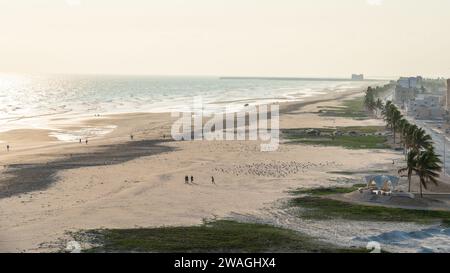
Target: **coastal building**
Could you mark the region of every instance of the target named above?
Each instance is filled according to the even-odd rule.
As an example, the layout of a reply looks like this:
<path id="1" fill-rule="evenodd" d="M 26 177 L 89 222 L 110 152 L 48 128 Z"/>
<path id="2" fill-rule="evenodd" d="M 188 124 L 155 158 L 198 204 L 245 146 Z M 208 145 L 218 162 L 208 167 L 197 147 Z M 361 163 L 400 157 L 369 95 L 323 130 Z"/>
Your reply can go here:
<path id="1" fill-rule="evenodd" d="M 364 79 L 364 74 L 352 74 L 352 81 L 363 81 Z"/>
<path id="2" fill-rule="evenodd" d="M 450 109 L 450 79 L 447 79 L 447 88 L 446 97 L 446 101 L 445 106 L 446 104 L 446 110 L 449 111 Z"/>
<path id="3" fill-rule="evenodd" d="M 423 78 L 420 76 L 416 76 L 418 77 L 402 77 L 398 80 L 397 84 L 403 88 L 419 88 L 422 86 Z"/>
<path id="4" fill-rule="evenodd" d="M 409 101 L 414 99 L 420 92 L 420 90 L 422 87 L 423 79 L 420 75 L 416 77 L 401 77 L 397 82 L 396 88 L 394 94 L 394 102 L 399 105 L 404 109 L 409 102 Z"/>
<path id="5" fill-rule="evenodd" d="M 398 86 L 399 86 L 403 88 L 410 88 L 410 82 L 409 78 L 401 77 L 397 82 Z"/>
<path id="6" fill-rule="evenodd" d="M 418 95 L 419 91 L 417 88 L 410 88 L 402 87 L 401 85 L 397 85 L 395 89 L 394 96 L 394 102 L 402 108 L 405 108 L 406 105 Z"/>
<path id="7" fill-rule="evenodd" d="M 445 112 L 441 105 L 442 97 L 435 95 L 421 95 L 409 101 L 408 105 L 407 110 L 408 115 L 421 120 L 434 120 L 439 119 L 439 120 L 443 119 Z"/>

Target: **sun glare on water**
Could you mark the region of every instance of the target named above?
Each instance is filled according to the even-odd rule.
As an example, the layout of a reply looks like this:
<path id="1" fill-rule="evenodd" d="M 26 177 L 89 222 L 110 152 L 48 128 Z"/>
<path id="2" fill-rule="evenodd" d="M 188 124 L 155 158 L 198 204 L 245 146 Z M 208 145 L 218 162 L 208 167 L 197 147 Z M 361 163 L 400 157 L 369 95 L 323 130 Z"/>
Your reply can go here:
<path id="1" fill-rule="evenodd" d="M 0 74 L 0 92 L 11 91 L 15 87 L 25 83 L 29 81 L 25 76 L 9 74 Z"/>

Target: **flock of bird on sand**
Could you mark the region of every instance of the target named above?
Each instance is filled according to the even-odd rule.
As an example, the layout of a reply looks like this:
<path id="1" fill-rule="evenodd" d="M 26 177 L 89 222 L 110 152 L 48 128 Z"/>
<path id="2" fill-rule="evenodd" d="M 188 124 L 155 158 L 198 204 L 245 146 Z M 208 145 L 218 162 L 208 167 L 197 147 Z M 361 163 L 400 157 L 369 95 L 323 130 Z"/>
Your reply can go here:
<path id="1" fill-rule="evenodd" d="M 336 166 L 336 162 L 332 161 L 328 161 L 319 163 L 308 162 L 304 162 L 288 161 L 290 162 L 272 161 L 274 162 L 264 163 L 264 162 L 248 164 L 239 165 L 235 165 L 230 168 L 215 168 L 214 171 L 226 174 L 238 176 L 241 175 L 250 175 L 264 177 L 272 177 L 277 178 L 286 177 L 290 175 L 300 173 L 300 172 L 304 173 L 308 170 L 314 168 L 323 167 Z"/>

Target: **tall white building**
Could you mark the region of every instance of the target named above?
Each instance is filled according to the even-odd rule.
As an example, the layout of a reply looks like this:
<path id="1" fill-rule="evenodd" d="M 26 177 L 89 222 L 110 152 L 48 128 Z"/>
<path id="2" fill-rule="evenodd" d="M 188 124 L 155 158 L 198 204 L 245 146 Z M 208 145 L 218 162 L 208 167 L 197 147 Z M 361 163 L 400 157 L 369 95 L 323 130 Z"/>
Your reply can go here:
<path id="1" fill-rule="evenodd" d="M 364 79 L 364 74 L 352 74 L 352 80 L 355 81 L 363 81 Z"/>

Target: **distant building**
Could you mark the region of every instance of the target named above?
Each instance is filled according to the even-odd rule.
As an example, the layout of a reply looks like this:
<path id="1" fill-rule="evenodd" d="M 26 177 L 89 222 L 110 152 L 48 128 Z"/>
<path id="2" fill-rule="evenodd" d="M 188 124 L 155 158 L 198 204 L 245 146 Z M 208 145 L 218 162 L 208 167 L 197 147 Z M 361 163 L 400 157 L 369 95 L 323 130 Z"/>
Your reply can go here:
<path id="1" fill-rule="evenodd" d="M 416 77 L 401 77 L 397 82 L 397 84 L 394 95 L 394 102 L 400 105 L 403 109 L 409 102 L 409 101 L 414 99 L 420 92 L 421 86 L 422 88 L 423 79 L 420 75 Z"/>
<path id="2" fill-rule="evenodd" d="M 363 81 L 364 79 L 364 74 L 352 74 L 352 80 L 355 81 Z"/>
<path id="3" fill-rule="evenodd" d="M 402 87 L 403 88 L 420 88 L 422 85 L 423 78 L 420 76 L 416 76 L 418 77 L 402 77 L 397 81 L 398 85 Z"/>
<path id="4" fill-rule="evenodd" d="M 409 78 L 401 77 L 397 82 L 398 85 L 403 88 L 410 88 L 410 83 Z"/>
<path id="5" fill-rule="evenodd" d="M 448 110 L 449 112 L 450 108 L 450 79 L 447 79 L 447 85 L 446 100 L 446 110 Z"/>
<path id="6" fill-rule="evenodd" d="M 442 96 L 428 95 L 426 96 L 422 95 L 416 98 L 409 101 L 408 108 L 408 115 L 418 119 L 424 120 L 428 120 L 443 119 L 445 112 L 443 108 L 442 110 L 441 104 Z"/>
<path id="7" fill-rule="evenodd" d="M 394 103 L 400 105 L 403 109 L 407 103 L 408 104 L 410 100 L 412 100 L 418 95 L 419 91 L 417 88 L 410 88 L 402 87 L 401 85 L 397 85 L 395 89 L 394 96 Z"/>

